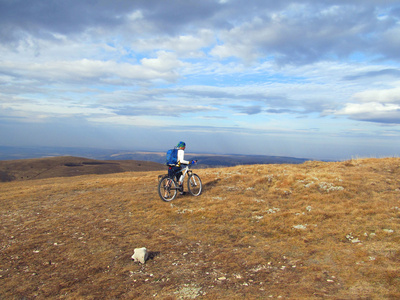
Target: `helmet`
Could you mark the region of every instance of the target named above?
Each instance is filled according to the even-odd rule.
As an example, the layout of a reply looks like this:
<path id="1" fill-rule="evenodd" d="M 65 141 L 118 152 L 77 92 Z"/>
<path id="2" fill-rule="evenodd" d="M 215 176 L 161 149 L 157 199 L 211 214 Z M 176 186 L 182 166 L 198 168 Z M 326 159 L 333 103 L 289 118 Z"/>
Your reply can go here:
<path id="1" fill-rule="evenodd" d="M 186 146 L 185 142 L 181 141 L 180 141 L 177 146 L 177 148 L 181 148 L 186 147 Z"/>

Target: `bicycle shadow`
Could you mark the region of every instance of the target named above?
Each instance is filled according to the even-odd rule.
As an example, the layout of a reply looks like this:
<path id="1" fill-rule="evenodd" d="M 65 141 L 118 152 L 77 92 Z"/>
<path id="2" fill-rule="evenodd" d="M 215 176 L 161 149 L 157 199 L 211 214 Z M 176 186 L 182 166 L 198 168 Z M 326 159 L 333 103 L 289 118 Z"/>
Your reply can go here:
<path id="1" fill-rule="evenodd" d="M 217 179 L 203 184 L 203 189 L 202 193 L 203 193 L 210 190 L 218 185 L 219 181 L 221 181 L 221 179 Z M 185 189 L 184 193 L 177 196 L 181 197 L 187 197 L 191 196 L 190 192 Z"/>
<path id="2" fill-rule="evenodd" d="M 217 186 L 218 184 L 221 180 L 222 179 L 215 179 L 215 180 L 208 182 L 203 185 L 203 188 L 209 190 Z"/>

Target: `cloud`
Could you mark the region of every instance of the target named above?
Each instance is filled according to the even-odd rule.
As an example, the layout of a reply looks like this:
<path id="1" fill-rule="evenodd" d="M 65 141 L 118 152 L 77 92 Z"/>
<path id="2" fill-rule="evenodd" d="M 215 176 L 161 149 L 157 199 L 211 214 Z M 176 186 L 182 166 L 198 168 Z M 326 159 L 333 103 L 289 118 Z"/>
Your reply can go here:
<path id="1" fill-rule="evenodd" d="M 258 114 L 262 112 L 262 107 L 258 105 L 254 105 L 250 106 L 232 106 L 233 109 L 243 114 L 249 115 L 253 115 Z"/>
<path id="2" fill-rule="evenodd" d="M 387 77 L 391 77 L 395 78 L 400 77 L 400 69 L 389 68 L 385 68 L 385 69 L 370 71 L 363 72 L 353 75 L 349 75 L 344 77 L 344 80 L 357 80 L 365 78 Z"/>
<path id="3" fill-rule="evenodd" d="M 354 93 L 350 99 L 351 102 L 347 103 L 340 109 L 335 112 L 336 115 L 345 115 L 350 117 L 351 119 L 378 123 L 400 124 L 400 88 L 394 87 L 395 88 L 368 89 Z"/>
<path id="4" fill-rule="evenodd" d="M 356 50 L 354 46 L 364 47 L 361 35 L 366 31 L 366 27 L 371 25 L 357 22 L 361 14 L 371 14 L 372 12 L 356 6 L 334 7 L 319 11 L 322 7 L 318 5 L 312 7 L 308 5 L 298 5 L 292 4 L 279 13 L 255 17 L 250 21 L 235 27 L 223 33 L 224 44 L 216 46 L 211 53 L 222 58 L 232 56 L 244 59 L 255 59 L 267 53 L 281 63 L 310 63 L 334 55 L 338 56 L 347 55 Z M 358 39 L 358 43 L 354 43 L 354 39 Z"/>
<path id="5" fill-rule="evenodd" d="M 204 106 L 196 105 L 198 106 L 178 105 L 180 104 L 169 105 L 166 103 L 162 105 L 153 105 L 151 106 L 145 105 L 125 106 L 112 109 L 117 115 L 130 116 L 156 116 L 179 117 L 184 114 L 188 114 L 203 113 L 217 110 L 216 108 Z"/>
<path id="6" fill-rule="evenodd" d="M 354 94 L 353 99 L 358 102 L 370 102 L 374 103 L 375 102 L 386 103 L 390 104 L 395 103 L 400 104 L 400 87 L 395 88 L 379 90 L 368 90 L 360 92 Z"/>
<path id="7" fill-rule="evenodd" d="M 48 81 L 55 82 L 79 82 L 86 81 L 99 82 L 114 84 L 123 84 L 127 80 L 132 80 L 136 84 L 142 81 L 162 80 L 174 82 L 179 76 L 177 70 L 183 65 L 174 54 L 165 52 L 159 52 L 155 58 L 143 58 L 140 64 L 120 63 L 112 60 L 104 61 L 86 59 L 67 61 L 50 61 L 42 63 L 32 62 L 28 64 L 24 62 L 12 61 L 0 61 L 0 71 L 16 78 L 24 77 L 40 81 L 47 80 L 44 84 L 48 84 Z"/>
<path id="8" fill-rule="evenodd" d="M 349 4 L 328 6 L 324 4 L 323 3 L 289 4 L 279 12 L 261 15 L 228 30 L 223 31 L 221 36 L 224 43 L 215 47 L 211 53 L 221 58 L 234 57 L 239 57 L 245 60 L 265 56 L 273 58 L 280 63 L 306 64 L 325 59 L 331 59 L 335 57 L 347 57 L 358 51 L 363 51 L 376 43 L 380 37 L 374 33 L 374 28 L 378 27 L 383 32 L 389 33 L 393 28 L 394 24 L 386 21 L 380 21 L 374 7 L 368 5 L 361 7 L 351 2 Z M 391 41 L 393 34 L 389 35 L 387 44 Z"/>
<path id="9" fill-rule="evenodd" d="M 143 39 L 138 39 L 136 42 L 136 49 L 140 51 L 154 51 L 154 49 L 165 49 L 173 52 L 184 58 L 201 58 L 207 56 L 202 49 L 208 47 L 214 43 L 215 41 L 214 33 L 208 29 L 202 29 L 192 34 L 188 34 L 176 36 L 161 36 L 151 37 Z"/>
<path id="10" fill-rule="evenodd" d="M 45 0 L 38 2 L 29 4 L 24 1 L 18 0 L 13 1 L 0 1 L 0 40 L 4 43 L 11 43 L 26 38 L 27 35 L 32 35 L 38 38 L 47 39 L 54 39 L 54 34 L 71 34 L 80 33 L 91 27 L 114 27 L 121 24 L 124 20 L 118 16 L 126 14 L 126 9 L 130 10 L 132 5 L 125 1 L 116 1 L 112 3 L 105 1 L 99 1 L 96 6 L 93 3 L 84 1 L 57 1 Z"/>
<path id="11" fill-rule="evenodd" d="M 367 103 L 350 103 L 346 104 L 344 108 L 336 113 L 339 115 L 349 115 L 351 119 L 363 121 L 382 123 L 387 123 L 400 124 L 400 104 L 388 104 L 373 102 Z"/>
<path id="12" fill-rule="evenodd" d="M 167 4 L 153 0 L 132 2 L 119 0 L 113 2 L 99 1 L 96 5 L 84 1 L 58 2 L 44 0 L 31 6 L 23 1 L 1 1 L 0 6 L 0 39 L 3 43 L 24 41 L 30 36 L 37 38 L 57 41 L 57 35 L 70 36 L 75 39 L 81 35 L 99 40 L 103 36 L 113 36 L 118 31 L 118 37 L 133 41 L 139 48 L 146 49 L 152 44 L 154 49 L 158 40 L 160 49 L 172 49 L 178 53 L 186 52 L 200 54 L 197 50 L 203 47 L 214 47 L 209 53 L 220 58 L 235 57 L 245 60 L 272 57 L 279 63 L 303 64 L 333 57 L 345 57 L 357 51 L 367 51 L 398 59 L 398 10 L 391 7 L 390 2 L 364 1 L 362 6 L 353 1 L 344 4 L 340 1 L 332 1 L 328 4 L 323 2 L 304 1 L 300 4 L 294 1 L 275 2 L 271 1 L 254 1 L 250 4 L 242 0 L 233 2 L 203 1 L 194 4 L 183 1 L 171 1 Z"/>

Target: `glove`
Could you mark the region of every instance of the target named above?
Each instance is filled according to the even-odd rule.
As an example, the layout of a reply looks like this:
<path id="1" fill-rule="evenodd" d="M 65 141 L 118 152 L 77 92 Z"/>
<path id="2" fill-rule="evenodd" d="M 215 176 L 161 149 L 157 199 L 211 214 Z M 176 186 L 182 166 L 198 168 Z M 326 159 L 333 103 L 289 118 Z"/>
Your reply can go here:
<path id="1" fill-rule="evenodd" d="M 193 160 L 192 159 L 191 164 L 195 164 L 197 161 L 198 160 Z"/>

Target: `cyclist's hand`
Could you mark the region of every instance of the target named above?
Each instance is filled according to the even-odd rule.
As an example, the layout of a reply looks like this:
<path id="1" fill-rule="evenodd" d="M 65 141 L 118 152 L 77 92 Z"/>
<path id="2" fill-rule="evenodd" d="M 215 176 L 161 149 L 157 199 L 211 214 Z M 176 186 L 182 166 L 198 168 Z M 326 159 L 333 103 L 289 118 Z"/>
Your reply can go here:
<path id="1" fill-rule="evenodd" d="M 193 160 L 192 159 L 191 164 L 193 164 L 197 163 L 197 160 Z"/>

